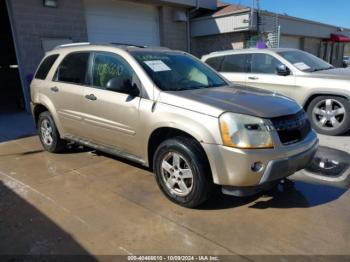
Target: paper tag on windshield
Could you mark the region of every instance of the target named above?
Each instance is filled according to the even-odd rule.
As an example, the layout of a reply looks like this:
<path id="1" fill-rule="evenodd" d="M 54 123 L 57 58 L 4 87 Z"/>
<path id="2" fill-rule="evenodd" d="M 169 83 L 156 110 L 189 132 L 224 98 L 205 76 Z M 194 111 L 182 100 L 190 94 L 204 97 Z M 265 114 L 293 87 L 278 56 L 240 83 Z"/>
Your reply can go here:
<path id="1" fill-rule="evenodd" d="M 159 60 L 152 60 L 150 61 L 144 61 L 144 63 L 148 65 L 154 72 L 171 71 L 171 70 L 163 61 Z"/>
<path id="2" fill-rule="evenodd" d="M 298 62 L 300 63 L 295 63 L 294 66 L 298 68 L 298 69 L 304 71 L 302 70 L 307 70 L 311 68 L 306 64 L 302 62 Z"/>

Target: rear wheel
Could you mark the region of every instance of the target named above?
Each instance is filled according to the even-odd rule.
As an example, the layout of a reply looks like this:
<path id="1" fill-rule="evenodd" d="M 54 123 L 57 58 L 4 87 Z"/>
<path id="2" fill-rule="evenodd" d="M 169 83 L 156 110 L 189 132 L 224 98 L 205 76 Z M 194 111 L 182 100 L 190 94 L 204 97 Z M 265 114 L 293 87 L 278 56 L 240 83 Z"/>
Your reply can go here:
<path id="1" fill-rule="evenodd" d="M 45 150 L 52 153 L 58 153 L 63 151 L 66 147 L 66 141 L 62 139 L 61 139 L 53 119 L 50 113 L 46 111 L 40 114 L 38 120 L 38 125 L 39 137 L 42 144 Z"/>
<path id="2" fill-rule="evenodd" d="M 345 99 L 340 97 L 330 96 L 319 96 L 314 99 L 310 104 L 307 111 L 309 118 L 311 122 L 312 126 L 318 133 L 328 135 L 340 135 L 346 132 L 350 129 L 350 105 L 349 101 Z"/>
<path id="3" fill-rule="evenodd" d="M 212 190 L 211 173 L 209 165 L 203 151 L 197 141 L 184 137 L 175 137 L 177 138 L 166 140 L 160 145 L 156 151 L 154 159 L 154 169 L 158 185 L 164 194 L 172 201 L 182 206 L 192 208 L 199 206 L 209 198 Z"/>

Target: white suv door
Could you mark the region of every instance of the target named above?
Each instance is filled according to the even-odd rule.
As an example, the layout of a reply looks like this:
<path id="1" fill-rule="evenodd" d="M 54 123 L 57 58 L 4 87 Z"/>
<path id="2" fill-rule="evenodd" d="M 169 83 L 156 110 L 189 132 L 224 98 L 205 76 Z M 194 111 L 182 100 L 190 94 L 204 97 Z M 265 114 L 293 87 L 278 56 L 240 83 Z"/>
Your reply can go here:
<path id="1" fill-rule="evenodd" d="M 238 84 L 242 84 L 242 85 L 246 84 L 246 75 L 248 68 L 248 63 L 247 65 L 248 57 L 250 55 L 244 54 L 236 54 L 234 55 L 228 55 L 223 58 L 222 64 L 220 69 L 220 73 L 227 79 L 232 82 Z"/>
<path id="2" fill-rule="evenodd" d="M 246 83 L 247 85 L 275 92 L 286 95 L 286 96 L 293 97 L 293 93 L 296 91 L 295 82 L 295 77 L 291 71 L 289 75 L 282 76 L 277 73 L 277 66 L 284 64 L 273 56 L 269 54 L 261 53 L 252 53 L 248 62 L 250 70 L 246 75 Z"/>

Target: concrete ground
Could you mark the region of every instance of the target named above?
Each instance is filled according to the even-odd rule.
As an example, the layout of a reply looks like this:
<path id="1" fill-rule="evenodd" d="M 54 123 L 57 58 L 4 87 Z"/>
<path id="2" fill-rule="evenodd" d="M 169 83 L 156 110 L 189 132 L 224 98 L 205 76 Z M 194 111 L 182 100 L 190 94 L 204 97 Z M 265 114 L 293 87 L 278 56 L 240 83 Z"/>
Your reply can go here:
<path id="1" fill-rule="evenodd" d="M 28 137 L 0 144 L 0 254 L 72 254 L 97 255 L 118 254 L 122 255 L 135 254 L 210 254 L 223 255 L 227 254 L 240 255 L 244 261 L 249 255 L 289 254 L 350 255 L 350 194 L 348 190 L 348 184 L 339 186 L 331 182 L 318 183 L 305 178 L 306 174 L 300 173 L 295 176 L 296 181 L 295 189 L 274 191 L 262 196 L 239 198 L 217 195 L 201 208 L 194 210 L 182 208 L 168 201 L 160 192 L 151 173 L 141 167 L 113 157 L 81 149 L 77 149 L 63 154 L 50 154 L 43 151 L 37 137 Z M 321 136 L 321 144 L 350 153 L 350 136 L 333 138 Z"/>

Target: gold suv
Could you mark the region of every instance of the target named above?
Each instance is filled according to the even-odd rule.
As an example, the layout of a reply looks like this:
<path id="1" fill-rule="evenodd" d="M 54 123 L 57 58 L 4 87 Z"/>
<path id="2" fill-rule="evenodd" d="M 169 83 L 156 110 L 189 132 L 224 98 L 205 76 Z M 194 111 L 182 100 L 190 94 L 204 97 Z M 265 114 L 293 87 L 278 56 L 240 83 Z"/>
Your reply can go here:
<path id="1" fill-rule="evenodd" d="M 95 45 L 86 43 L 61 46 L 47 53 L 40 65 L 31 84 L 32 111 L 39 130 L 39 136 L 43 146 L 49 152 L 60 152 L 66 148 L 66 142 L 69 141 L 132 160 L 150 168 L 154 171 L 158 185 L 165 195 L 174 202 L 187 207 L 195 207 L 207 200 L 213 190 L 221 184 L 223 193 L 238 196 L 254 194 L 271 186 L 282 179 L 305 167 L 312 159 L 318 145 L 317 135 L 312 131 L 306 114 L 300 106 L 292 100 L 281 96 L 251 88 L 230 85 L 228 81 L 198 59 L 186 53 L 162 48 L 146 48 L 133 46 L 109 45 Z"/>

